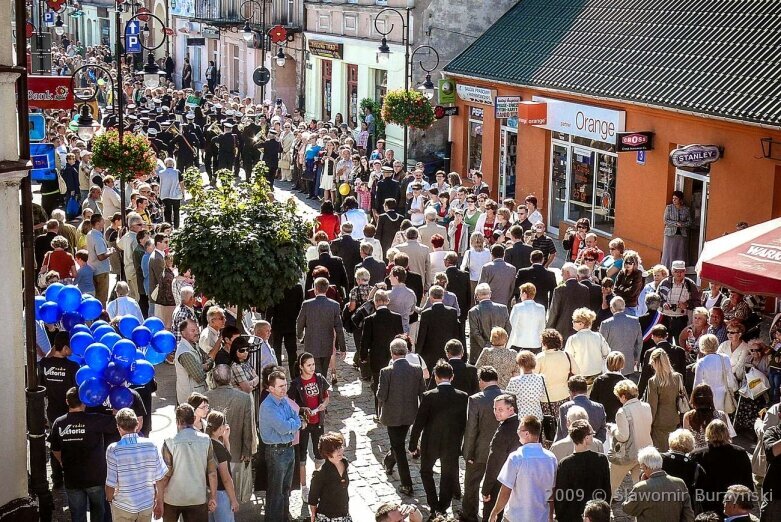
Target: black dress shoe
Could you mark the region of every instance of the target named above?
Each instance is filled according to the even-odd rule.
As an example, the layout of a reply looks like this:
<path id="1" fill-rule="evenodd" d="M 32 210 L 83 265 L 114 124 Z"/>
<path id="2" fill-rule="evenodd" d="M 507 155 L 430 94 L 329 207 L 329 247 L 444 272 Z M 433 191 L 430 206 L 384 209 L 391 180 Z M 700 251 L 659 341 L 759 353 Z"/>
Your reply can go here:
<path id="1" fill-rule="evenodd" d="M 399 491 L 403 494 L 407 496 L 412 496 L 413 494 L 413 490 L 412 486 L 400 486 Z"/>

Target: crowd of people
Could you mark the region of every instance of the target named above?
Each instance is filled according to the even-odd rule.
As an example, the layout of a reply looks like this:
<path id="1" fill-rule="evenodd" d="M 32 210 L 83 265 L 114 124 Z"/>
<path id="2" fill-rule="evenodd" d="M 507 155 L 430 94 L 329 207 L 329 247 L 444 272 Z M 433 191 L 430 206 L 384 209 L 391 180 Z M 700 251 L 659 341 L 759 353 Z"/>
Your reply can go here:
<path id="1" fill-rule="evenodd" d="M 288 520 L 290 491 L 300 489 L 314 522 L 350 522 L 349 467 L 344 434 L 325 430 L 329 405 L 338 400 L 338 356 L 346 354 L 350 335 L 356 348 L 352 361 L 374 396 L 374 421 L 388 433 L 382 464 L 388 477 L 397 472 L 402 496 L 415 495 L 409 459 L 419 460 L 420 480 L 432 520 L 446 520 L 456 498 L 462 505 L 453 516 L 462 521 L 610 520 L 614 503 L 639 520 L 743 520 L 759 503 L 764 522 L 781 518 L 781 431 L 778 414 L 781 379 L 781 324 L 774 322 L 766 339 L 759 328 L 760 300 L 712 285 L 703 290 L 687 275 L 681 240 L 688 219 L 678 193 L 667 211 L 663 262 L 646 269 L 639 254 L 614 237 L 604 253 L 588 219 L 580 219 L 564 236 L 563 251 L 558 253 L 535 196 L 494 201 L 481 173 L 426 172 L 423 163 L 407 169 L 376 131 L 370 108 L 356 130 L 341 122 L 306 121 L 301 110 L 288 111 L 281 99 L 256 105 L 216 85 L 206 93 L 165 85 L 153 90 L 131 82 L 126 87 L 128 130 L 147 135 L 159 158 L 157 169 L 131 182 L 122 202 L 111 172 L 91 166 L 89 146 L 72 131 L 68 111 L 47 111 L 49 135 L 57 148 L 58 179 L 41 184 L 43 219 L 35 250 L 41 291 L 55 281 L 72 282 L 104 303 L 104 319 L 113 324 L 126 315 L 159 317 L 179 341 L 169 361 L 176 374 L 176 433 L 158 450 L 148 439 L 154 382 L 137 391 L 138 401 L 131 409 L 87 411 L 79 399 L 68 337 L 58 324 L 37 323 L 40 364 L 47 391 L 54 485 L 65 487 L 73 520 L 100 519 L 110 512 L 116 520 L 230 520 L 254 492 L 266 490 L 265 520 Z M 167 238 L 180 224 L 184 169 L 203 166 L 212 184 L 221 168 L 250 179 L 262 159 L 270 185 L 281 180 L 322 205 L 313 225 L 306 272 L 275 307 L 242 315 L 196 294 L 193 274 L 176 268 Z M 402 504 L 376 506 L 376 521 L 423 520 L 420 511 Z M 737 430 L 755 430 L 760 440 L 753 457 L 731 442 Z M 102 122 L 107 128 L 119 124 L 107 98 Z M 566 260 L 558 273 L 550 267 L 558 255 Z M 119 215 L 123 205 L 128 212 L 125 228 Z M 66 56 L 81 55 L 70 43 Z M 112 290 L 110 273 L 120 279 Z"/>

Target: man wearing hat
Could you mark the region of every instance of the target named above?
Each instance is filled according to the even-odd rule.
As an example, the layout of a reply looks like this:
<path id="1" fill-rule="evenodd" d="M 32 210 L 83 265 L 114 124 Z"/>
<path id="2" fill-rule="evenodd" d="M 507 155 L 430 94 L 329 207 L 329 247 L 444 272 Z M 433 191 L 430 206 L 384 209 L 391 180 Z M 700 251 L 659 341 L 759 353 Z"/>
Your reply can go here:
<path id="1" fill-rule="evenodd" d="M 374 208 L 378 215 L 383 213 L 384 209 L 383 205 L 386 199 L 391 198 L 395 200 L 398 203 L 401 197 L 400 185 L 399 182 L 393 179 L 393 167 L 381 167 L 383 177 L 377 183 L 374 204 Z"/>
<path id="2" fill-rule="evenodd" d="M 219 123 L 212 118 L 210 118 L 210 123 L 203 132 L 203 135 L 205 143 L 204 152 L 204 160 L 208 176 L 211 184 L 215 185 L 215 178 L 214 173 L 216 170 L 218 150 L 216 140 L 221 134 Z"/>
<path id="3" fill-rule="evenodd" d="M 260 159 L 260 152 L 258 146 L 260 137 L 261 127 L 254 121 L 254 112 L 246 114 L 251 120 L 243 126 L 241 132 L 244 146 L 241 150 L 242 165 L 245 171 L 245 178 L 248 183 L 250 181 L 253 169 L 255 165 Z"/>
<path id="4" fill-rule="evenodd" d="M 205 145 L 202 136 L 199 136 L 193 123 L 195 117 L 194 113 L 190 112 L 185 117 L 187 123 L 182 126 L 182 130 L 174 136 L 171 144 L 175 154 L 176 162 L 178 169 L 182 172 L 187 168 L 198 165 L 198 150 Z"/>
<path id="5" fill-rule="evenodd" d="M 223 125 L 223 133 L 212 139 L 212 143 L 216 148 L 217 157 L 215 167 L 217 170 L 224 169 L 232 169 L 235 161 L 238 145 L 236 137 L 233 133 L 233 124 L 226 121 Z"/>
<path id="6" fill-rule="evenodd" d="M 686 263 L 682 260 L 674 260 L 671 265 L 671 275 L 659 284 L 658 291 L 662 301 L 661 313 L 670 318 L 669 327 L 669 332 L 672 338 L 676 340 L 689 321 L 689 314 L 697 307 L 701 306 L 701 296 L 695 282 L 686 276 Z"/>
<path id="7" fill-rule="evenodd" d="M 240 121 L 241 116 L 239 111 L 234 111 L 231 121 L 233 124 L 232 132 L 236 143 L 236 152 L 233 164 L 233 171 L 235 179 L 239 179 L 239 177 L 241 166 L 241 153 L 245 147 L 245 142 L 241 133 L 238 122 Z"/>
<path id="8" fill-rule="evenodd" d="M 150 144 L 154 150 L 158 154 L 159 158 L 163 152 L 167 150 L 165 143 L 158 138 L 158 132 L 156 128 L 150 127 L 147 132 L 148 132 L 148 137 Z"/>
<path id="9" fill-rule="evenodd" d="M 279 165 L 279 159 L 282 152 L 282 145 L 277 138 L 278 134 L 276 130 L 272 129 L 268 131 L 268 138 L 261 147 L 263 151 L 263 159 L 269 171 L 266 174 L 266 178 L 269 184 L 269 187 L 273 189 L 273 182 L 276 176 Z"/>

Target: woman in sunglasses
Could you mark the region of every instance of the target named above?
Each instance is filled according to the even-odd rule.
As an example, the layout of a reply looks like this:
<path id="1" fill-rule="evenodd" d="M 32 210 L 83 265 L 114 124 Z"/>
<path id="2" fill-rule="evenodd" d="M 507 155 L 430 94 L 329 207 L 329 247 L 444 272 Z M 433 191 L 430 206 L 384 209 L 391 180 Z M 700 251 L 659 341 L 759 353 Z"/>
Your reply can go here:
<path id="1" fill-rule="evenodd" d="M 566 233 L 563 242 L 563 247 L 567 252 L 567 259 L 577 263 L 580 252 L 587 247 L 586 242 L 586 236 L 590 230 L 590 220 L 587 218 L 581 218 L 577 220 L 575 228 L 569 228 Z"/>
<path id="2" fill-rule="evenodd" d="M 258 386 L 260 379 L 252 365 L 248 362 L 250 345 L 247 339 L 243 337 L 238 337 L 232 341 L 230 348 L 231 370 L 231 383 L 234 387 L 238 388 L 247 393 L 252 393 Z"/>
<path id="3" fill-rule="evenodd" d="M 642 290 L 644 281 L 640 264 L 641 263 L 639 255 L 635 251 L 629 250 L 624 253 L 622 269 L 619 272 L 616 279 L 614 290 L 615 295 L 623 298 L 626 304 L 626 310 L 627 314 L 637 316 L 637 310 L 638 298 Z"/>

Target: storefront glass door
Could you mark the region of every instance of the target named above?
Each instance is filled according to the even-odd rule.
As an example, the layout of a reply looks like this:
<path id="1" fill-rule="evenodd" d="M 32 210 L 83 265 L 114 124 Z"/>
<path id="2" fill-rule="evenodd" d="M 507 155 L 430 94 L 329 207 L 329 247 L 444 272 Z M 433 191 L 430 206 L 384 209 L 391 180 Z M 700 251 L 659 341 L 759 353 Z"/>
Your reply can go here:
<path id="1" fill-rule="evenodd" d="M 553 231 L 560 221 L 564 220 L 567 189 L 567 182 L 570 163 L 569 160 L 569 144 L 565 144 L 553 142 L 552 147 L 551 174 L 550 203 L 549 208 L 548 221 L 549 229 Z"/>
<path id="2" fill-rule="evenodd" d="M 515 198 L 516 174 L 517 148 L 518 137 L 517 132 L 517 119 L 514 128 L 511 126 L 503 126 L 500 136 L 500 150 L 499 159 L 500 163 L 499 174 L 499 196 L 500 200 L 506 198 Z M 508 120 L 508 124 L 513 123 Z"/>
<path id="3" fill-rule="evenodd" d="M 705 241 L 707 221 L 707 207 L 709 187 L 709 176 L 676 169 L 676 189 L 684 192 L 684 201 L 689 206 L 693 224 L 689 232 L 687 258 L 687 268 L 692 270 L 698 259 Z"/>

